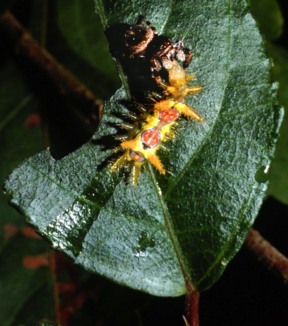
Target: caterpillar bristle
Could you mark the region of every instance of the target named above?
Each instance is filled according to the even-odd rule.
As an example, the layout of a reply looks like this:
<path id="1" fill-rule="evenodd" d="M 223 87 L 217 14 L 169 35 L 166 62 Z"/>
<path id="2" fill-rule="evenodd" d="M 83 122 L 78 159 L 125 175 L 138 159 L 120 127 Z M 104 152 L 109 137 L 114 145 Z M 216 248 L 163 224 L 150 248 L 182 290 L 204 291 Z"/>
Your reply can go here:
<path id="1" fill-rule="evenodd" d="M 123 117 L 128 119 L 134 122 L 138 120 L 138 117 L 134 114 L 130 112 L 128 113 L 126 113 Z"/>
<path id="2" fill-rule="evenodd" d="M 155 92 L 150 92 L 152 93 L 148 93 L 147 98 L 151 101 L 155 103 L 160 100 L 164 98 L 163 97 L 162 95 Z"/>
<path id="3" fill-rule="evenodd" d="M 137 109 L 139 112 L 146 113 L 147 111 L 147 107 L 146 109 L 143 105 L 139 105 L 138 107 L 137 105 Z"/>
<path id="4" fill-rule="evenodd" d="M 126 163 L 126 159 L 125 154 L 121 156 L 114 162 L 113 163 L 111 167 L 110 165 L 110 171 L 112 172 L 116 172 L 120 170 Z"/>
<path id="5" fill-rule="evenodd" d="M 121 151 L 123 151 L 122 147 L 118 146 L 113 149 L 113 153 L 117 153 Z"/>
<path id="6" fill-rule="evenodd" d="M 125 123 L 121 122 L 123 123 L 119 123 L 118 125 L 121 129 L 130 130 L 131 130 L 135 127 L 133 125 Z"/>
<path id="7" fill-rule="evenodd" d="M 131 171 L 132 179 L 132 185 L 135 186 L 137 185 L 138 180 L 140 173 L 141 167 L 139 165 L 135 165 L 135 163 L 132 168 L 132 173 Z"/>
<path id="8" fill-rule="evenodd" d="M 118 141 L 122 142 L 128 139 L 130 137 L 127 135 L 115 135 L 114 138 L 117 142 Z"/>
<path id="9" fill-rule="evenodd" d="M 194 74 L 189 74 L 191 75 L 186 75 L 186 82 L 188 82 L 196 78 L 196 75 Z"/>
<path id="10" fill-rule="evenodd" d="M 192 95 L 198 94 L 203 88 L 202 86 L 189 86 L 191 87 L 187 88 L 187 92 Z"/>
<path id="11" fill-rule="evenodd" d="M 170 151 L 167 147 L 162 144 L 161 145 L 160 143 L 159 148 L 165 152 L 169 152 Z"/>
<path id="12" fill-rule="evenodd" d="M 170 141 L 175 137 L 173 137 L 166 135 L 164 139 L 162 140 L 165 141 Z"/>

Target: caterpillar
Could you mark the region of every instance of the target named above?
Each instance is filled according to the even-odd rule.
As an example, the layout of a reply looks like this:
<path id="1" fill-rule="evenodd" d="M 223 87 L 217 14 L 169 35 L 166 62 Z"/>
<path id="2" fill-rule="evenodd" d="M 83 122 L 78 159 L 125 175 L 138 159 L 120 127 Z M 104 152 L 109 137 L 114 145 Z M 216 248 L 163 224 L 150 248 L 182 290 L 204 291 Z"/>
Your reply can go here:
<path id="1" fill-rule="evenodd" d="M 186 70 L 192 59 L 192 51 L 185 47 L 183 41 L 173 42 L 168 36 L 160 35 L 150 22 L 141 15 L 134 25 L 124 24 L 114 24 L 106 29 L 106 35 L 110 44 L 110 51 L 120 64 L 124 73 L 127 77 L 130 91 L 133 97 L 140 103 L 147 103 L 141 109 L 142 113 L 138 116 L 129 115 L 133 124 L 126 125 L 122 124 L 122 127 L 130 131 L 124 136 L 120 137 L 121 142 L 115 152 L 119 150 L 124 152 L 110 167 L 110 172 L 116 172 L 125 167 L 131 167 L 132 184 L 136 185 L 142 167 L 149 162 L 162 174 L 167 173 L 157 153 L 159 149 L 164 148 L 163 143 L 176 136 L 174 130 L 178 123 L 179 117 L 184 116 L 199 121 L 203 121 L 202 117 L 192 108 L 183 102 L 187 96 L 196 94 L 203 88 L 199 86 L 190 86 L 188 82 L 195 78 L 195 75 L 187 75 Z"/>
<path id="2" fill-rule="evenodd" d="M 161 83 L 164 90 L 165 97 L 158 101 L 156 99 L 143 122 L 140 130 L 137 128 L 138 124 L 133 128 L 131 133 L 127 136 L 128 139 L 120 142 L 120 149 L 124 150 L 124 154 L 119 157 L 111 166 L 110 171 L 115 172 L 127 165 L 132 165 L 132 184 L 136 185 L 142 166 L 149 162 L 162 174 L 167 173 L 157 153 L 158 150 L 163 147 L 162 143 L 167 141 L 175 136 L 174 128 L 178 125 L 177 121 L 181 115 L 191 118 L 197 121 L 203 121 L 203 118 L 192 108 L 183 102 L 183 99 L 190 94 L 196 94 L 203 88 L 200 86 L 189 86 L 188 82 L 196 76 L 192 75 L 186 75 L 186 72 L 176 59 L 174 59 L 168 72 L 168 77 L 169 83 Z"/>

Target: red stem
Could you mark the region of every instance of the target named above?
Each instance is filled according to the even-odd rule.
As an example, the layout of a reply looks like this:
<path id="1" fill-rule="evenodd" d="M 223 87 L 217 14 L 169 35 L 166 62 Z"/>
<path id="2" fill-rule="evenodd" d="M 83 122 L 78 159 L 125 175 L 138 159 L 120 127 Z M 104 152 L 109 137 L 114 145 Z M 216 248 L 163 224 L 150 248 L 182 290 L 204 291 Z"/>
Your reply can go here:
<path id="1" fill-rule="evenodd" d="M 288 259 L 274 247 L 266 240 L 262 236 L 257 230 L 251 229 L 248 234 L 246 238 L 245 243 L 246 247 L 265 265 L 270 269 L 271 269 L 281 276 L 285 282 L 288 282 Z"/>
<path id="2" fill-rule="evenodd" d="M 186 326 L 199 326 L 199 305 L 200 293 L 195 290 L 190 281 L 187 281 L 187 285 L 186 304 L 186 316 L 184 317 L 185 325 Z"/>
<path id="3" fill-rule="evenodd" d="M 51 277 L 51 281 L 53 285 L 53 291 L 54 307 L 54 311 L 55 315 L 54 319 L 57 324 L 60 323 L 60 316 L 59 299 L 59 295 L 57 287 L 57 276 L 56 278 L 57 273 L 56 260 L 56 256 L 58 253 L 51 251 L 50 252 L 50 265 Z"/>

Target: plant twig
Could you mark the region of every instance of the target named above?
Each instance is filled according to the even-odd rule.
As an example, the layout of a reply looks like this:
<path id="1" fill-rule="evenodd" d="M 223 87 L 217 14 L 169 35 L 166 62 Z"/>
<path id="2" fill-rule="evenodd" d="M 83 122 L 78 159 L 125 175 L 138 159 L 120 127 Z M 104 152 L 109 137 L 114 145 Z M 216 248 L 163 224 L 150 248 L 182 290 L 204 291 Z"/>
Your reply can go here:
<path id="1" fill-rule="evenodd" d="M 16 19 L 11 13 L 7 12 L 0 18 L 0 23 L 6 32 L 15 44 L 17 51 L 44 72 L 54 83 L 61 94 L 68 97 L 73 102 L 79 103 L 83 109 L 83 110 L 88 109 L 87 113 L 89 113 L 90 117 L 98 122 L 100 121 L 102 108 L 102 101 L 96 98 L 92 91 L 87 88 L 87 86 L 81 83 L 68 71 L 45 49 L 35 40 L 32 36 Z"/>
<path id="2" fill-rule="evenodd" d="M 257 230 L 251 229 L 246 237 L 245 244 L 249 251 L 250 251 L 262 262 L 270 269 L 274 271 L 283 278 L 285 282 L 288 282 L 288 259 L 274 247 L 266 240 L 262 236 Z"/>
<path id="3" fill-rule="evenodd" d="M 59 305 L 60 307 L 59 299 L 59 295 L 57 286 L 56 269 L 56 255 L 59 254 L 54 251 L 51 250 L 50 253 L 50 268 L 51 282 L 53 286 L 53 294 L 54 304 L 55 322 L 58 324 L 60 324 L 60 310 Z"/>
<path id="4" fill-rule="evenodd" d="M 188 280 L 186 283 L 187 292 L 186 295 L 186 315 L 187 316 L 183 317 L 185 324 L 185 326 L 199 326 L 199 305 L 200 293 L 196 291 L 190 281 Z"/>

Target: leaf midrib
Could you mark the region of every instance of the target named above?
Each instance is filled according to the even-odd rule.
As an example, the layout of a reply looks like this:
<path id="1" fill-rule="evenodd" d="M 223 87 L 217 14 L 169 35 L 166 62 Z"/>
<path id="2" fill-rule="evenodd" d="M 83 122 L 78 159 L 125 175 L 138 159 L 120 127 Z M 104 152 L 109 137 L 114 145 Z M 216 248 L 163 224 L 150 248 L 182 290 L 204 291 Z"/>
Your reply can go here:
<path id="1" fill-rule="evenodd" d="M 190 279 L 189 275 L 193 274 L 191 269 L 189 273 L 189 268 L 186 263 L 180 246 L 177 237 L 174 232 L 173 227 L 173 223 L 171 215 L 165 205 L 164 200 L 184 176 L 186 172 L 192 163 L 195 158 L 210 138 L 210 134 L 211 135 L 218 121 L 225 97 L 226 90 L 229 84 L 230 71 L 231 63 L 231 0 L 228 0 L 227 3 L 228 8 L 227 8 L 229 20 L 228 24 L 227 41 L 228 54 L 227 57 L 227 69 L 225 85 L 226 84 L 223 94 L 221 102 L 221 107 L 215 120 L 208 133 L 207 132 L 198 148 L 187 162 L 178 176 L 175 182 L 175 178 L 165 193 L 162 198 L 159 197 L 167 230 L 175 250 L 175 252 L 183 273 L 184 279 Z M 158 186 L 155 177 L 154 173 L 150 168 L 150 172 L 153 176 L 153 180 L 157 189 Z M 211 265 L 213 269 L 219 260 L 215 260 Z M 221 254 L 218 256 L 221 256 L 222 252 L 221 250 Z"/>
<path id="2" fill-rule="evenodd" d="M 214 132 L 214 128 L 215 128 L 218 122 L 220 115 L 220 113 L 223 107 L 223 103 L 225 98 L 226 90 L 229 84 L 228 82 L 229 80 L 231 68 L 231 12 L 231 0 L 228 0 L 229 19 L 229 23 L 227 24 L 229 28 L 228 33 L 227 33 L 229 37 L 228 40 L 227 63 L 226 81 L 225 82 L 226 85 L 224 91 L 223 89 L 223 93 L 221 101 L 220 109 L 218 112 L 218 114 L 210 128 L 210 129 L 205 135 L 198 147 L 190 158 L 183 167 L 183 168 L 179 174 L 177 174 L 177 178 L 171 179 L 171 181 L 166 189 L 165 193 L 163 196 L 166 198 L 170 193 L 177 185 L 184 176 L 186 172 L 192 164 L 194 160 L 198 155 L 210 139 L 211 134 Z"/>
<path id="3" fill-rule="evenodd" d="M 251 197 L 255 189 L 252 187 L 250 191 L 247 199 L 243 204 L 236 219 L 237 221 L 229 234 L 229 236 L 227 240 L 223 246 L 221 251 L 219 251 L 219 253 L 215 259 L 211 264 L 204 275 L 198 280 L 198 284 L 199 286 L 204 279 L 208 276 L 223 258 L 225 254 L 225 252 L 230 249 L 229 248 L 231 244 L 235 238 L 238 231 L 238 226 L 243 223 L 243 219 L 245 216 L 245 211 L 246 207 L 248 207 Z"/>

